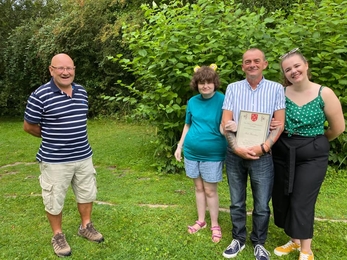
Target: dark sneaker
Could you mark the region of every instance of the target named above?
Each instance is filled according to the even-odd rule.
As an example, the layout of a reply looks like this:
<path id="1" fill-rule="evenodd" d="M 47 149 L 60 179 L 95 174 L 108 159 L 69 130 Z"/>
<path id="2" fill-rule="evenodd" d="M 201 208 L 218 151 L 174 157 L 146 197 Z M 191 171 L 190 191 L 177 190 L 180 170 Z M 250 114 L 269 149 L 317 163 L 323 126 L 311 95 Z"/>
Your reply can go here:
<path id="1" fill-rule="evenodd" d="M 223 256 L 226 258 L 232 258 L 236 257 L 238 253 L 242 251 L 245 247 L 245 244 L 242 244 L 238 241 L 240 240 L 233 239 L 231 243 L 223 253 Z"/>
<path id="2" fill-rule="evenodd" d="M 55 254 L 60 257 L 69 256 L 71 255 L 71 249 L 65 238 L 65 235 L 62 233 L 58 233 L 53 237 L 51 241 Z"/>
<path id="3" fill-rule="evenodd" d="M 82 236 L 82 237 L 86 238 L 91 241 L 97 242 L 99 242 L 97 243 L 105 241 L 101 233 L 98 232 L 94 227 L 92 222 L 91 222 L 86 225 L 86 228 L 83 229 L 81 225 L 78 231 L 78 235 Z"/>
<path id="4" fill-rule="evenodd" d="M 259 244 L 254 247 L 254 255 L 256 260 L 270 260 L 270 253 L 261 245 Z"/>

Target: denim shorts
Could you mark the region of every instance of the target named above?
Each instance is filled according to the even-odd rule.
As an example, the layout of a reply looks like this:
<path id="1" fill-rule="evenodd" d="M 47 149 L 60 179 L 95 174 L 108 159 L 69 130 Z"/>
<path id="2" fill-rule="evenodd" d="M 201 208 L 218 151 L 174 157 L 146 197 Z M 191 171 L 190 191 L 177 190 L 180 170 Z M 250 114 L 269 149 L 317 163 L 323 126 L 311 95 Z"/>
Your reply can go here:
<path id="1" fill-rule="evenodd" d="M 77 203 L 88 203 L 93 202 L 96 198 L 97 189 L 96 182 L 96 172 L 93 165 L 92 158 L 89 158 L 81 161 L 57 164 L 53 164 L 42 162 L 39 163 L 41 174 L 39 177 L 40 185 L 42 189 L 42 196 L 46 211 L 53 215 L 57 215 L 62 211 L 67 191 L 70 185 L 71 185 L 76 198 Z"/>
<path id="2" fill-rule="evenodd" d="M 199 177 L 200 177 L 206 182 L 210 183 L 214 183 L 221 182 L 222 180 L 222 173 L 224 162 L 225 161 L 220 161 L 212 162 L 210 161 L 206 162 L 187 160 L 189 159 L 184 158 L 184 162 L 186 174 L 189 178 L 195 179 Z"/>

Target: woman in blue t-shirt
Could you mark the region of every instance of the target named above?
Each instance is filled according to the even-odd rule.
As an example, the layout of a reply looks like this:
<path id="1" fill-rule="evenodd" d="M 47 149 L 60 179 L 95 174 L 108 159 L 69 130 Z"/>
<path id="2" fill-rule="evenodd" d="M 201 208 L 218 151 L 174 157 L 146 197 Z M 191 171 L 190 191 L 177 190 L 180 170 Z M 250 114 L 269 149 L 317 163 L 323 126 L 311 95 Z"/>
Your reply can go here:
<path id="1" fill-rule="evenodd" d="M 224 99 L 224 95 L 216 91 L 220 85 L 219 75 L 215 72 L 217 66 L 213 64 L 209 66 L 195 67 L 195 72 L 190 83 L 191 89 L 198 91 L 200 94 L 193 96 L 187 103 L 185 123 L 179 143 L 175 152 L 175 156 L 178 161 L 181 161 L 182 148 L 184 151 L 184 163 L 187 176 L 194 180 L 198 219 L 193 226 L 188 226 L 188 233 L 193 234 L 206 227 L 205 216 L 207 205 L 209 210 L 211 221 L 212 241 L 216 243 L 220 241 L 222 236 L 221 229 L 218 223 L 219 201 L 217 190 L 217 186 L 218 182 L 222 181 L 222 171 L 224 163 L 227 144 L 224 136 L 220 132 L 220 126 L 222 114 L 222 106 Z"/>

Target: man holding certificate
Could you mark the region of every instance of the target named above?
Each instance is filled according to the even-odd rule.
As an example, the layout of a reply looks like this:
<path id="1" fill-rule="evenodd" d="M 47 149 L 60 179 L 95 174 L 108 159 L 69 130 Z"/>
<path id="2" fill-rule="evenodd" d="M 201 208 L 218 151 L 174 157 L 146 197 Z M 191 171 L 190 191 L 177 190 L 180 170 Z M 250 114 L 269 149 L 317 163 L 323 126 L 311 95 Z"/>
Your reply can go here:
<path id="1" fill-rule="evenodd" d="M 254 48 L 246 51 L 243 56 L 242 63 L 242 69 L 246 75 L 246 79 L 229 84 L 226 91 L 223 107 L 222 123 L 225 136 L 228 142 L 228 149 L 226 159 L 226 167 L 231 200 L 230 213 L 232 224 L 232 241 L 222 255 L 227 258 L 233 258 L 245 248 L 247 234 L 246 229 L 246 190 L 248 175 L 250 179 L 253 197 L 252 230 L 250 238 L 254 248 L 255 260 L 270 260 L 269 253 L 264 247 L 267 235 L 270 213 L 269 202 L 271 198 L 274 176 L 273 162 L 270 150 L 284 129 L 285 111 L 285 98 L 283 86 L 278 83 L 265 79 L 262 72 L 268 65 L 264 54 L 261 50 Z M 269 133 L 269 123 L 273 117 L 282 123 Z"/>

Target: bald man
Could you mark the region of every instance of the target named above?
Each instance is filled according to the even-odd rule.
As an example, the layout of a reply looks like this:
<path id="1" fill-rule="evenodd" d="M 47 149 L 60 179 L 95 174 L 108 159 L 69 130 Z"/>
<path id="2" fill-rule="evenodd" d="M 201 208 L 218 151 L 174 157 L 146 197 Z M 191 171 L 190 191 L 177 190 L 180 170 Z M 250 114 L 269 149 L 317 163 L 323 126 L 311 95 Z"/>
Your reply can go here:
<path id="1" fill-rule="evenodd" d="M 95 171 L 92 160 L 92 150 L 88 141 L 87 130 L 88 96 L 86 90 L 80 85 L 73 82 L 75 75 L 75 68 L 73 60 L 66 54 L 61 53 L 54 56 L 49 67 L 51 80 L 34 91 L 28 99 L 24 117 L 24 130 L 33 136 L 43 139 L 36 157 L 39 163 L 40 173 L 39 180 L 42 191 L 42 195 L 46 213 L 53 232 L 52 245 L 56 254 L 61 257 L 71 255 L 71 249 L 62 230 L 62 212 L 67 191 L 70 185 L 75 195 L 81 219 L 78 235 L 95 242 L 102 242 L 105 238 L 94 228 L 91 217 L 93 202 L 96 198 L 97 189 L 96 184 Z"/>

